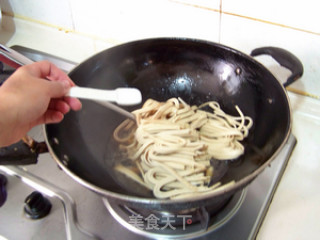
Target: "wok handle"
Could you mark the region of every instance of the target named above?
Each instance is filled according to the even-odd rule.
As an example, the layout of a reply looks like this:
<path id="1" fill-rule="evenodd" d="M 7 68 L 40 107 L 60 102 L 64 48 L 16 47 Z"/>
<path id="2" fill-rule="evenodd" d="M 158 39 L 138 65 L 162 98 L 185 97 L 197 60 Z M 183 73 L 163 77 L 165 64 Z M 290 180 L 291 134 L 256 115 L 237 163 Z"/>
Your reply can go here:
<path id="1" fill-rule="evenodd" d="M 36 164 L 38 160 L 38 155 L 41 153 L 49 152 L 47 146 L 45 142 L 37 142 L 29 136 L 26 136 L 18 142 L 6 147 L 1 147 L 0 150 L 0 165 L 23 165 Z"/>
<path id="2" fill-rule="evenodd" d="M 7 183 L 7 179 L 5 175 L 1 174 L 0 175 L 0 207 L 6 202 L 7 196 L 7 191 L 6 187 Z"/>
<path id="3" fill-rule="evenodd" d="M 20 67 L 21 66 L 33 63 L 33 61 L 16 51 L 4 45 L 0 44 L 0 61 L 16 69 Z"/>
<path id="4" fill-rule="evenodd" d="M 303 66 L 300 60 L 294 55 L 290 52 L 284 49 L 276 47 L 260 47 L 262 48 L 257 48 L 252 51 L 250 55 L 253 56 L 263 55 L 264 54 L 269 55 L 275 60 L 282 66 L 290 70 L 291 74 L 283 85 L 286 87 L 293 83 L 303 75 Z"/>

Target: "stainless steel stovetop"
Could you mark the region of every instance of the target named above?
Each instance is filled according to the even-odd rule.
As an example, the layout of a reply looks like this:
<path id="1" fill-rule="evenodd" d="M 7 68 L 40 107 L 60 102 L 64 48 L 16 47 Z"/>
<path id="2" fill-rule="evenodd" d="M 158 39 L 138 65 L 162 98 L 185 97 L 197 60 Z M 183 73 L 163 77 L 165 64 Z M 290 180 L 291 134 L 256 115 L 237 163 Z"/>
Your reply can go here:
<path id="1" fill-rule="evenodd" d="M 269 167 L 250 184 L 246 189 L 231 200 L 232 205 L 231 212 L 220 213 L 216 221 L 205 230 L 186 224 L 185 229 L 179 229 L 170 231 L 148 232 L 134 226 L 130 220 L 132 216 L 125 214 L 122 207 L 112 205 L 105 199 L 83 187 L 61 171 L 48 153 L 40 155 L 38 164 L 26 167 L 0 166 L 0 173 L 6 176 L 8 181 L 6 186 L 8 195 L 6 203 L 0 209 L 0 238 L 19 240 L 32 239 L 53 239 L 57 240 L 70 239 L 166 239 L 226 239 L 231 240 L 254 239 L 265 216 L 274 193 L 284 171 L 296 142 L 295 136 L 291 135 L 283 149 Z M 40 192 L 53 204 L 51 210 L 46 217 L 35 220 L 28 218 L 24 212 L 24 204 L 26 197 L 36 190 Z M 16 47 L 14 48 L 35 61 L 45 59 L 50 60 L 63 70 L 68 71 L 73 67 L 73 63 L 25 48 Z M 42 127 L 37 127 L 31 130 L 30 135 L 39 141 L 43 140 Z"/>

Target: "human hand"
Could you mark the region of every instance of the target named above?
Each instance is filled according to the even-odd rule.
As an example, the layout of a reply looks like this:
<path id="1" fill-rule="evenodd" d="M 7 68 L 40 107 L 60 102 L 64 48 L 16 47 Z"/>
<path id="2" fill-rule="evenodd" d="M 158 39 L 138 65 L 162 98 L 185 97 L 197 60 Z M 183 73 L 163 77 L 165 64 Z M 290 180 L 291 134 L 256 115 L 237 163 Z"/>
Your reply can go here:
<path id="1" fill-rule="evenodd" d="M 81 109 L 81 104 L 79 100 L 75 98 L 65 97 L 70 87 L 75 85 L 72 81 L 66 74 L 51 63 L 47 61 L 43 61 L 23 66 L 16 70 L 14 74 L 9 77 L 0 88 L 0 146 L 6 146 L 14 143 L 20 140 L 30 129 L 39 124 L 58 123 L 63 120 L 64 115 L 71 109 L 75 111 Z"/>

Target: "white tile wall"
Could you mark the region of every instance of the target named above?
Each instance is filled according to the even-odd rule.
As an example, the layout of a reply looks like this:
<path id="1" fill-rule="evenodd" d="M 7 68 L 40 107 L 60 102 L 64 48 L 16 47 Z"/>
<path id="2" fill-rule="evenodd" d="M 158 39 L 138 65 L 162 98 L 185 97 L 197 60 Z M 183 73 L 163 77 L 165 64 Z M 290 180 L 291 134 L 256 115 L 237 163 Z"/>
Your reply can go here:
<path id="1" fill-rule="evenodd" d="M 254 0 L 222 0 L 222 11 L 226 12 L 268 21 L 275 23 L 277 23 L 296 28 L 311 31 L 316 33 L 320 33 L 320 27 L 319 2 L 314 0 L 269 0 L 258 1 Z"/>
<path id="2" fill-rule="evenodd" d="M 126 41 L 144 38 L 167 36 L 192 37 L 216 40 L 218 39 L 219 13 L 204 9 L 196 8 L 165 0 L 139 0 L 131 1 L 125 0 L 109 1 L 91 0 L 89 6 L 87 0 L 70 0 L 75 26 L 75 31 L 84 32 L 107 39 L 110 38 L 117 39 L 121 41 Z"/>
<path id="3" fill-rule="evenodd" d="M 62 27 L 69 29 L 73 29 L 73 24 L 69 2 L 70 1 L 64 0 L 22 0 L 24 1 L 18 0 L 0 0 L 1 10 L 8 13 L 13 13 L 30 19 L 34 19 L 38 21 L 42 22 L 56 26 Z"/>
<path id="4" fill-rule="evenodd" d="M 221 43 L 235 48 L 249 54 L 254 48 L 266 46 L 272 46 L 281 47 L 289 51 L 298 57 L 304 66 L 304 74 L 302 78 L 291 86 L 295 88 L 316 95 L 320 96 L 320 35 L 299 31 L 279 26 L 263 23 L 256 21 L 249 20 L 245 18 L 223 14 L 221 24 Z M 287 77 L 290 72 L 280 67 L 276 62 L 267 57 L 260 57 L 256 59 L 265 64 L 269 69 L 272 72 L 282 81 Z"/>
<path id="5" fill-rule="evenodd" d="M 200 7 L 207 8 L 218 11 L 220 10 L 220 5 L 221 1 L 219 0 L 170 0 L 170 1 L 184 4 L 189 5 L 193 5 L 195 7 Z"/>
<path id="6" fill-rule="evenodd" d="M 95 47 L 93 41 L 87 37 L 75 34 L 71 32 L 66 32 L 58 29 L 52 28 L 39 24 L 37 24 L 17 18 L 12 21 L 11 17 L 3 16 L 3 22 L 5 25 L 5 31 L 1 32 L 0 35 L 1 42 L 9 46 L 19 45 L 45 52 L 63 58 L 76 62 L 81 62 L 95 53 Z M 106 48 L 111 46 L 106 44 L 105 47 Z M 3 33 L 7 33 L 5 37 Z"/>
<path id="7" fill-rule="evenodd" d="M 310 0 L 299 1 L 295 0 L 264 0 L 260 1 L 250 0 L 134 0 L 57 0 L 53 1 L 47 0 L 0 0 L 0 6 L 5 14 L 13 13 L 19 18 L 38 22 L 75 33 L 91 39 L 90 50 L 93 46 L 94 51 L 99 51 L 113 44 L 143 38 L 167 36 L 201 38 L 222 43 L 248 53 L 255 47 L 270 45 L 286 48 L 299 57 L 305 66 L 304 78 L 292 86 L 320 97 L 320 14 L 318 14 L 318 1 Z M 274 73 L 282 79 L 288 75 L 288 71 L 279 69 L 275 62 L 267 58 L 257 58 L 266 62 Z"/>

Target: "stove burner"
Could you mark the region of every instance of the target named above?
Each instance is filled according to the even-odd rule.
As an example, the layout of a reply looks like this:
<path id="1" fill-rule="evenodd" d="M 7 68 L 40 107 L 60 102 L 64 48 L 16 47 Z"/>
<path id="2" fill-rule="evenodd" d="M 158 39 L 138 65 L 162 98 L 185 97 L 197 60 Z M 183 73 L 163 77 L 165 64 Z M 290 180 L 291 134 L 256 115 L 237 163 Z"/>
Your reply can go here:
<path id="1" fill-rule="evenodd" d="M 162 213 L 162 216 L 153 212 L 146 216 L 146 213 L 141 214 L 125 206 L 121 206 L 106 199 L 103 199 L 104 204 L 114 218 L 123 226 L 133 232 L 142 236 L 154 239 L 191 239 L 203 236 L 214 231 L 223 225 L 235 215 L 241 206 L 246 196 L 246 189 L 236 193 L 220 211 L 211 213 L 209 209 L 201 208 L 199 209 L 176 213 Z M 201 216 L 199 221 L 193 221 L 193 219 L 199 219 L 199 215 Z M 177 220 L 179 224 L 176 223 Z"/>

